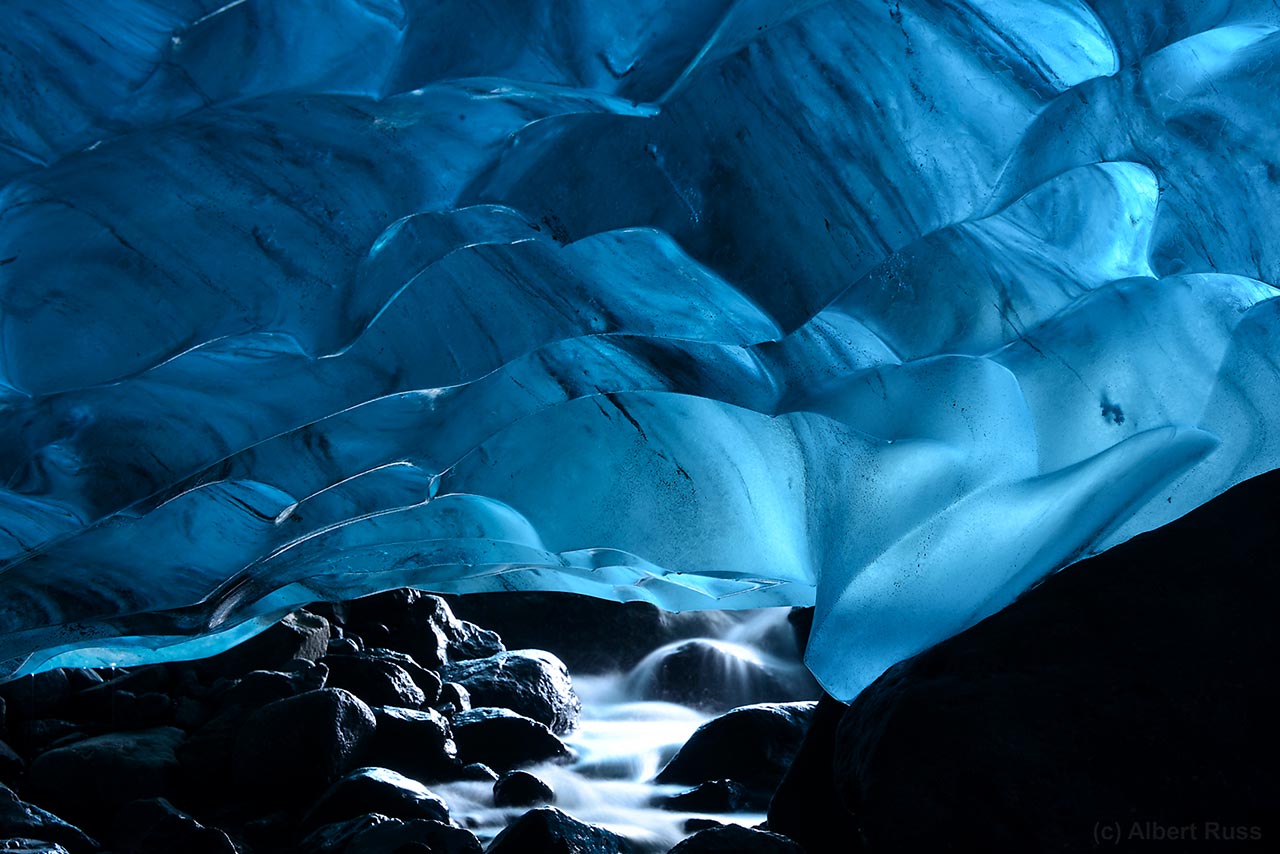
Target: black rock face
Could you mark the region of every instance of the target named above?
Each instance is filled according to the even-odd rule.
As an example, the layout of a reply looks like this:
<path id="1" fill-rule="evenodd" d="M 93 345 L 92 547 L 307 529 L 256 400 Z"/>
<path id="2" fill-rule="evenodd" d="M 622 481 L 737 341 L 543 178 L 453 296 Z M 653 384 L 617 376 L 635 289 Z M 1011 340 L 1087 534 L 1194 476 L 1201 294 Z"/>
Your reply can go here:
<path id="1" fill-rule="evenodd" d="M 1247 851 L 1269 844 L 1280 796 L 1274 711 L 1280 698 L 1280 622 L 1274 617 L 1280 593 L 1280 527 L 1275 520 L 1280 473 L 1271 473 L 1245 483 L 1166 527 L 1070 567 L 982 623 L 894 668 L 861 694 L 844 715 L 834 737 L 834 777 L 843 800 L 857 819 L 846 849 L 880 852 L 955 850 L 992 851 L 1168 850 Z"/>
<path id="2" fill-rule="evenodd" d="M 856 850 L 857 830 L 853 817 L 836 792 L 833 761 L 837 727 L 848 706 L 825 694 L 817 704 L 800 747 L 775 792 L 768 809 L 768 824 L 771 829 L 797 841 L 810 852 L 822 852 L 830 839 L 850 840 L 851 850 Z"/>

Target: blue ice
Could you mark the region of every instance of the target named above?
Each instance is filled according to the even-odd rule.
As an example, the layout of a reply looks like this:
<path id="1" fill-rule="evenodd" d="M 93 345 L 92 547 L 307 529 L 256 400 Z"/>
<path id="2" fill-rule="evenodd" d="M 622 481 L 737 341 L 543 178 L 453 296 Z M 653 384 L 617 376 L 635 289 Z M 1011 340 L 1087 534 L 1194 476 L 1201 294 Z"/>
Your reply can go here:
<path id="1" fill-rule="evenodd" d="M 1270 1 L 926 0 L 572 0 L 242 0 L 11 0 L 0 50 L 0 673 L 205 656 L 245 638 L 297 605 L 409 585 L 440 592 L 562 590 L 680 610 L 817 605 L 807 664 L 830 693 L 849 700 L 889 666 L 999 610 L 1047 574 L 1174 519 L 1243 479 L 1280 466 L 1280 312 L 1273 283 L 1280 281 L 1280 13 Z"/>

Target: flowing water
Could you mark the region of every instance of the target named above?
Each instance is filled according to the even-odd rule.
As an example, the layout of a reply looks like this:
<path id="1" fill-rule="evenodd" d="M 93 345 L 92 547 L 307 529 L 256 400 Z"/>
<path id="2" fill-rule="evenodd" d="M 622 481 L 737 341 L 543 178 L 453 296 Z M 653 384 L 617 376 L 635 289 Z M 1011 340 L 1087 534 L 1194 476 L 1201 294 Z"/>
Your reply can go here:
<path id="1" fill-rule="evenodd" d="M 767 676 L 771 685 L 770 701 L 814 700 L 820 691 L 802 666 L 787 620 L 787 608 L 743 612 L 720 637 L 697 639 L 695 644 L 715 653 L 698 658 L 699 672 L 690 678 L 716 690 L 725 699 L 706 709 L 651 698 L 662 689 L 662 662 L 691 643 L 685 639 L 657 648 L 627 673 L 572 677 L 583 706 L 579 728 L 564 739 L 576 753 L 575 761 L 566 765 L 543 764 L 527 769 L 552 787 L 556 794 L 555 806 L 581 821 L 602 826 L 628 838 L 640 852 L 665 852 L 688 834 L 684 824 L 693 817 L 751 825 L 764 821 L 763 813 L 714 814 L 667 811 L 656 806 L 655 800 L 687 790 L 689 786 L 655 784 L 653 778 L 699 726 L 737 704 L 734 700 L 761 691 L 761 680 Z M 486 843 L 528 807 L 500 808 L 493 806 L 491 783 L 464 781 L 432 787 L 447 802 L 456 820 L 471 828 Z"/>

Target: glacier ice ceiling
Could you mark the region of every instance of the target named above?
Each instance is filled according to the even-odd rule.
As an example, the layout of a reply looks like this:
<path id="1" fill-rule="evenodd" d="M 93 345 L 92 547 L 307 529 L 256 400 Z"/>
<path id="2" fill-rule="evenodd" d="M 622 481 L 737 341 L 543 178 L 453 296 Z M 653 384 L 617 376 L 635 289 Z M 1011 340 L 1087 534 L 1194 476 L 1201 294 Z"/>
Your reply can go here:
<path id="1" fill-rule="evenodd" d="M 1260 0 L 627 0 L 7 0 L 0 46 L 0 672 L 208 655 L 260 629 L 291 607 L 409 584 L 436 591 L 561 590 L 685 609 L 817 604 L 808 662 L 829 692 L 849 699 L 888 666 L 996 611 L 1050 572 L 1173 519 L 1246 477 L 1280 466 L 1280 306 L 1271 283 L 1280 282 L 1280 5 Z"/>

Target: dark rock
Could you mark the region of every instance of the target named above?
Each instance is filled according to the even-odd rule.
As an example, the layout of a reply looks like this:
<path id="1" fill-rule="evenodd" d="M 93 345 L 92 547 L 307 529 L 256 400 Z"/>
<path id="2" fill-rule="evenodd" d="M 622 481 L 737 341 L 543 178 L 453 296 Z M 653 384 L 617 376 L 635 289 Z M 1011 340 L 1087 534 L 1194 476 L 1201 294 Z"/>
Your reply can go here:
<path id="1" fill-rule="evenodd" d="M 125 804 L 138 799 L 170 795 L 177 781 L 178 762 L 175 752 L 186 736 L 181 730 L 171 727 L 125 733 L 112 733 L 83 739 L 68 746 L 48 750 L 33 761 L 28 772 L 26 791 L 32 798 L 75 820 L 91 824 L 104 820 Z"/>
<path id="2" fill-rule="evenodd" d="M 816 706 L 815 702 L 750 705 L 731 711 L 701 726 L 656 777 L 656 782 L 694 785 L 719 779 L 735 779 L 756 795 L 761 795 L 767 800 L 779 783 L 800 746 Z"/>
<path id="3" fill-rule="evenodd" d="M 15 838 L 17 839 L 0 839 L 0 851 L 9 852 L 9 854 L 71 854 L 66 848 L 56 843 L 32 839 Z"/>
<path id="4" fill-rule="evenodd" d="M 392 641 L 391 631 L 384 625 L 375 623 L 361 626 L 361 634 L 349 633 L 349 637 L 357 641 L 362 647 L 369 646 L 381 647 Z M 418 655 L 427 655 L 426 660 L 431 661 L 435 658 L 430 655 L 430 647 L 418 646 Z M 446 655 L 443 638 L 441 637 L 440 656 Z"/>
<path id="5" fill-rule="evenodd" d="M 816 609 L 812 607 L 802 608 L 790 608 L 787 619 L 794 633 L 794 640 L 796 648 L 801 654 L 806 650 L 811 632 Z"/>
<path id="6" fill-rule="evenodd" d="M 180 787 L 185 797 L 203 802 L 217 802 L 236 795 L 237 789 L 232 777 L 232 759 L 238 734 L 249 712 L 234 708 L 210 720 L 195 730 L 176 752 L 179 762 L 179 775 Z"/>
<path id="7" fill-rule="evenodd" d="M 82 724 L 60 719 L 36 719 L 34 720 L 20 720 L 10 724 L 10 733 L 13 745 L 23 756 L 34 757 L 58 743 L 65 743 L 68 739 L 84 737 L 85 732 Z"/>
<path id="8" fill-rule="evenodd" d="M 852 816 L 836 793 L 834 774 L 835 737 L 838 724 L 847 707 L 827 694 L 819 700 L 799 750 L 774 794 L 768 809 L 768 822 L 771 829 L 796 841 L 809 850 L 820 852 L 828 839 L 855 839 L 857 835 Z"/>
<path id="9" fill-rule="evenodd" d="M 576 727 L 581 706 L 564 664 L 552 654 L 539 650 L 521 650 L 501 653 L 490 657 L 447 665 L 442 670 L 443 677 L 464 687 L 476 706 L 506 708 L 545 724 L 556 734 L 564 735 Z"/>
<path id="10" fill-rule="evenodd" d="M 26 764 L 20 755 L 15 752 L 7 743 L 0 741 L 0 783 L 11 783 L 25 772 Z"/>
<path id="11" fill-rule="evenodd" d="M 726 824 L 721 826 L 698 831 L 672 848 L 669 854 L 805 854 L 804 850 L 796 843 L 785 836 L 732 824 Z"/>
<path id="12" fill-rule="evenodd" d="M 733 617 L 725 612 L 710 611 L 670 613 L 644 602 L 617 603 L 578 594 L 522 591 L 518 594 L 482 593 L 447 598 L 458 616 L 495 630 L 511 648 L 546 649 L 565 662 L 571 672 L 589 674 L 628 670 L 656 647 L 680 639 L 719 635 L 733 623 Z"/>
<path id="13" fill-rule="evenodd" d="M 319 798 L 303 821 L 303 830 L 372 813 L 405 820 L 424 819 L 448 823 L 449 814 L 447 805 L 422 784 L 389 769 L 374 767 L 365 767 L 348 774 L 334 784 Z"/>
<path id="14" fill-rule="evenodd" d="M 343 637 L 346 633 L 346 627 L 350 613 L 350 604 L 346 602 L 314 602 L 307 605 L 304 610 L 312 614 L 325 618 L 330 624 L 332 637 Z"/>
<path id="15" fill-rule="evenodd" d="M 164 668 L 145 668 L 110 681 L 101 681 L 78 693 L 72 698 L 68 706 L 71 714 L 78 720 L 86 720 L 104 724 L 113 730 L 145 729 L 171 724 L 174 716 L 175 702 L 168 693 L 170 680 Z M 152 678 L 155 673 L 161 674 L 160 678 Z"/>
<path id="16" fill-rule="evenodd" d="M 220 680 L 213 694 L 218 712 L 194 729 L 189 739 L 178 751 L 185 791 L 192 797 L 209 802 L 224 800 L 233 787 L 231 762 L 239 730 L 250 715 L 266 705 L 324 687 L 328 669 L 323 665 L 296 660 L 286 665 L 286 671 L 254 671 L 237 680 Z"/>
<path id="17" fill-rule="evenodd" d="M 332 784 L 353 766 L 372 738 L 376 725 L 373 711 L 356 696 L 342 689 L 325 688 L 271 703 L 252 714 L 240 729 L 235 744 L 233 759 L 233 779 L 252 793 L 284 802 L 304 799 Z"/>
<path id="18" fill-rule="evenodd" d="M 1054 574 L 1004 610 L 888 671 L 852 703 L 836 732 L 834 770 L 837 784 L 871 851 L 1074 851 L 1103 847 L 1115 838 L 1123 849 L 1231 850 L 1271 844 L 1257 839 L 1232 844 L 1226 837 L 1272 835 L 1278 791 L 1275 762 L 1280 746 L 1275 720 L 1280 625 L 1274 610 L 1280 598 L 1280 527 L 1274 519 L 1280 471 L 1245 482 L 1175 522 Z M 1153 829 L 1188 828 L 1186 839 L 1157 841 Z"/>
<path id="19" fill-rule="evenodd" d="M 732 780 L 723 779 L 703 783 L 690 790 L 662 799 L 659 805 L 662 809 L 685 812 L 727 813 L 752 811 L 762 807 L 759 798 L 753 797 L 742 784 Z"/>
<path id="20" fill-rule="evenodd" d="M 530 773 L 519 770 L 506 772 L 493 786 L 493 800 L 496 807 L 519 807 L 555 803 L 555 792 L 547 783 Z"/>
<path id="21" fill-rule="evenodd" d="M 467 711 L 473 707 L 470 695 L 466 688 L 455 682 L 444 682 L 441 688 L 436 706 L 441 712 L 447 715 L 452 715 L 458 712 Z"/>
<path id="22" fill-rule="evenodd" d="M 91 688 L 104 682 L 103 677 L 92 669 L 84 668 L 66 668 L 62 670 L 66 677 L 68 686 L 73 694 Z"/>
<path id="23" fill-rule="evenodd" d="M 693 817 L 685 820 L 683 828 L 686 833 L 691 834 L 710 828 L 721 827 L 724 823 L 715 820 L 703 817 Z"/>
<path id="24" fill-rule="evenodd" d="M 72 854 L 97 851 L 98 843 L 76 827 L 49 812 L 20 800 L 13 791 L 4 786 L 0 786 L 0 838 L 18 838 L 43 840 L 61 845 Z"/>
<path id="25" fill-rule="evenodd" d="M 420 852 L 432 854 L 481 854 L 482 848 L 475 836 L 467 830 L 439 822 L 427 820 L 402 821 L 377 814 L 368 814 L 345 822 L 329 824 L 317 829 L 305 838 L 299 847 L 302 854 L 386 854 Z"/>
<path id="26" fill-rule="evenodd" d="M 105 694 L 115 691 L 126 691 L 135 695 L 154 693 L 168 694 L 174 685 L 173 671 L 167 665 L 151 665 L 128 671 L 121 671 L 108 680 L 97 676 L 97 682 L 78 692 L 76 699 L 76 705 L 99 694 Z"/>
<path id="27" fill-rule="evenodd" d="M 402 852 L 408 854 L 481 854 L 483 848 L 475 835 L 465 829 L 434 821 L 417 820 L 404 822 L 395 821 L 385 823 L 358 835 L 342 854 L 387 854 L 391 852 Z"/>
<path id="28" fill-rule="evenodd" d="M 422 667 L 408 655 L 394 650 L 383 648 L 371 648 L 364 654 L 377 658 L 390 661 L 398 665 L 408 673 L 415 684 L 424 692 L 424 705 L 432 705 L 436 703 L 439 697 L 442 686 L 441 677 L 435 672 Z"/>
<path id="29" fill-rule="evenodd" d="M 458 752 L 448 720 L 437 711 L 430 709 L 417 710 L 395 707 L 379 707 L 374 710 L 378 726 L 368 755 L 368 761 L 375 765 L 393 769 L 415 779 L 429 781 L 455 777 L 460 767 Z"/>
<path id="30" fill-rule="evenodd" d="M 496 836 L 488 849 L 488 854 L 625 854 L 629 849 L 623 838 L 605 829 L 580 822 L 554 807 L 540 807 L 525 813 Z"/>
<path id="31" fill-rule="evenodd" d="M 325 665 L 299 662 L 302 666 L 283 671 L 255 670 L 244 675 L 223 691 L 218 699 L 218 705 L 221 710 L 237 707 L 247 712 L 255 710 L 273 702 L 325 687 L 327 682 L 328 669 Z"/>
<path id="32" fill-rule="evenodd" d="M 491 656 L 506 649 L 497 634 L 456 618 L 445 601 L 439 597 L 408 588 L 401 588 L 351 602 L 349 625 L 372 646 L 385 646 L 407 653 L 422 666 L 435 670 L 447 662 Z"/>
<path id="33" fill-rule="evenodd" d="M 283 670 L 289 662 L 295 659 L 315 661 L 325 655 L 331 634 L 328 620 L 303 609 L 286 616 L 270 627 L 229 650 L 197 663 L 204 672 L 236 675 L 257 669 Z"/>
<path id="34" fill-rule="evenodd" d="M 389 660 L 362 653 L 357 655 L 340 655 L 326 656 L 322 661 L 329 668 L 328 686 L 345 689 L 371 705 L 383 705 L 414 708 L 420 708 L 426 700 L 424 693 L 404 668 Z"/>
<path id="35" fill-rule="evenodd" d="M 544 761 L 569 759 L 571 752 L 544 724 L 505 709 L 484 707 L 457 714 L 452 723 L 454 739 L 458 746 L 460 760 L 466 763 L 482 763 L 500 771 L 510 770 L 518 766 Z"/>
<path id="36" fill-rule="evenodd" d="M 780 671 L 764 661 L 752 650 L 725 642 L 699 638 L 668 645 L 652 652 L 636 666 L 628 678 L 628 691 L 636 698 L 670 702 L 709 711 L 722 711 L 744 705 L 786 700 L 797 696 L 798 686 L 785 679 Z"/>
<path id="37" fill-rule="evenodd" d="M 65 671 L 60 668 L 17 678 L 0 685 L 0 696 L 5 702 L 6 717 L 11 721 L 16 720 L 45 718 L 64 713 L 64 705 L 72 694 L 72 686 Z"/>
<path id="38" fill-rule="evenodd" d="M 351 638 L 334 638 L 329 641 L 326 650 L 326 655 L 353 655 L 362 652 L 361 645 Z"/>
<path id="39" fill-rule="evenodd" d="M 240 829 L 242 836 L 252 851 L 269 851 L 292 852 L 297 836 L 297 817 L 295 811 L 281 810 L 257 817 L 243 823 Z"/>
<path id="40" fill-rule="evenodd" d="M 116 815 L 114 837 L 116 850 L 124 854 L 173 854 L 178 851 L 184 854 L 237 854 L 238 850 L 224 831 L 203 825 L 162 798 L 139 800 L 127 805 Z"/>
<path id="41" fill-rule="evenodd" d="M 462 767 L 458 772 L 457 779 L 462 780 L 471 780 L 481 782 L 495 782 L 499 779 L 499 775 L 491 768 L 483 763 L 473 762 Z"/>
<path id="42" fill-rule="evenodd" d="M 173 713 L 173 724 L 189 732 L 196 730 L 208 721 L 212 716 L 210 708 L 206 703 L 191 697 L 181 697 L 176 701 Z"/>
<path id="43" fill-rule="evenodd" d="M 367 814 L 349 820 L 327 823 L 315 829 L 304 837 L 298 847 L 300 854 L 345 854 L 348 845 L 363 832 L 387 823 L 399 824 L 398 821 L 379 814 Z"/>

